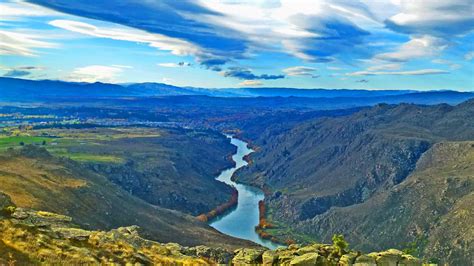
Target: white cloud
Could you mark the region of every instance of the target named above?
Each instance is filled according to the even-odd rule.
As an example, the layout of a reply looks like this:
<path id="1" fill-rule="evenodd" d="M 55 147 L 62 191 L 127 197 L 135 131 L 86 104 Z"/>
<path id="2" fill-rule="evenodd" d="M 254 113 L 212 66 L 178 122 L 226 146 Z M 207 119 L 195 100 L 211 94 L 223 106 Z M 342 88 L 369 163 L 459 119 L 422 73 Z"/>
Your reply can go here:
<path id="1" fill-rule="evenodd" d="M 474 60 L 474 51 L 471 51 L 469 52 L 464 55 L 464 59 L 468 61 L 472 60 L 473 58 Z"/>
<path id="2" fill-rule="evenodd" d="M 162 77 L 162 82 L 168 84 L 174 82 L 174 80 L 173 79 L 164 77 L 163 79 Z"/>
<path id="3" fill-rule="evenodd" d="M 197 56 L 197 61 L 209 67 L 252 56 L 257 49 L 284 52 L 305 60 L 317 62 L 326 62 L 342 52 L 350 52 L 367 34 L 366 30 L 375 27 L 382 30 L 384 19 L 393 14 L 392 4 L 366 0 L 319 0 L 315 1 L 303 0 L 282 0 L 234 1 L 210 0 L 176 4 L 172 1 L 158 4 L 153 1 L 142 1 L 128 0 L 119 5 L 115 5 L 106 1 L 79 2 L 63 0 L 36 1 L 45 6 L 51 6 L 68 13 L 77 15 L 92 14 L 95 19 L 127 25 L 143 35 L 151 35 L 139 30 L 139 28 L 152 32 L 161 32 L 169 38 L 192 47 L 187 53 Z M 102 35 L 91 28 L 73 24 L 64 20 L 55 20 L 52 25 L 94 36 L 113 38 L 118 33 Z M 159 35 L 159 42 L 166 42 L 170 40 L 162 40 L 165 36 L 158 34 L 152 35 Z M 138 38 L 137 42 L 148 43 L 153 41 Z M 174 51 L 183 49 L 164 48 L 159 44 L 160 49 Z M 372 9 L 382 13 L 375 15 Z M 133 11 L 127 8 L 134 6 Z M 221 61 L 215 61 L 215 56 Z M 172 13 L 176 17 L 169 17 Z M 222 41 L 223 45 L 218 44 Z"/>
<path id="4" fill-rule="evenodd" d="M 461 65 L 455 63 L 451 61 L 443 59 L 435 59 L 431 61 L 433 62 L 431 63 L 446 65 L 450 67 L 450 68 L 454 70 L 457 69 L 461 68 Z"/>
<path id="5" fill-rule="evenodd" d="M 191 66 L 191 63 L 187 62 L 179 62 L 177 63 L 161 63 L 157 64 L 158 66 L 170 68 L 187 67 Z"/>
<path id="6" fill-rule="evenodd" d="M 260 86 L 264 84 L 261 81 L 257 80 L 246 80 L 244 81 L 239 83 L 238 85 L 241 86 Z"/>
<path id="7" fill-rule="evenodd" d="M 164 35 L 148 33 L 149 32 L 123 26 L 107 27 L 97 27 L 91 24 L 76 21 L 66 20 L 54 20 L 48 23 L 56 27 L 75 32 L 95 37 L 126 41 L 142 43 L 145 43 L 152 47 L 162 50 L 171 51 L 172 54 L 181 56 L 190 55 L 197 55 L 205 53 L 199 49 L 199 47 L 186 41 L 180 39 L 168 37 Z"/>
<path id="8" fill-rule="evenodd" d="M 234 31 L 225 35 L 230 37 L 243 38 L 249 41 L 250 49 L 258 49 L 281 50 L 303 60 L 318 62 L 332 60 L 331 55 L 347 47 L 347 43 L 341 42 L 340 35 L 345 34 L 344 38 L 357 38 L 357 30 L 350 30 L 358 26 L 365 27 L 381 26 L 380 19 L 373 14 L 368 6 L 370 1 L 365 4 L 360 1 L 321 0 L 317 1 L 297 0 L 280 0 L 277 4 L 269 6 L 263 4 L 259 1 L 244 1 L 237 3 L 230 1 L 211 0 L 202 2 L 207 8 L 217 11 L 219 15 L 193 16 L 189 18 L 231 29 Z M 338 32 L 339 28 L 334 25 L 338 23 L 345 26 L 345 32 Z M 316 51 L 322 51 L 323 55 L 317 55 Z M 320 42 L 317 38 L 324 38 L 324 42 Z M 331 42 L 337 44 L 331 46 Z M 328 47 L 320 47 L 325 44 Z M 351 47 L 356 44 L 352 43 Z"/>
<path id="9" fill-rule="evenodd" d="M 404 73 L 408 71 L 395 71 L 401 69 L 401 63 L 414 59 L 437 56 L 456 41 L 451 38 L 465 35 L 472 31 L 474 24 L 472 0 L 454 0 L 448 1 L 434 0 L 418 1 L 400 0 L 382 1 L 364 0 L 358 1 L 336 0 L 286 0 L 276 1 L 271 4 L 266 0 L 254 1 L 208 0 L 197 2 L 217 13 L 185 11 L 179 15 L 206 27 L 196 34 L 196 29 L 186 27 L 184 33 L 200 38 L 205 35 L 227 38 L 231 41 L 241 41 L 243 48 L 231 55 L 217 43 L 208 46 L 191 36 L 186 40 L 168 36 L 179 36 L 152 33 L 135 28 L 107 22 L 98 22 L 84 19 L 87 23 L 64 19 L 74 17 L 20 1 L 0 3 L 0 18 L 13 20 L 24 17 L 60 15 L 62 19 L 51 20 L 49 24 L 61 29 L 94 37 L 140 43 L 181 56 L 195 55 L 197 62 L 211 61 L 216 58 L 221 61 L 214 64 L 218 66 L 227 62 L 253 56 L 257 50 L 282 51 L 304 60 L 318 62 L 333 60 L 347 52 L 348 57 L 365 42 L 365 31 L 375 30 L 363 49 L 377 50 L 384 46 L 387 52 L 374 56 L 373 60 L 379 60 L 377 65 L 370 66 L 360 73 Z M 4 31 L 0 31 L 0 54 L 11 54 L 29 56 L 36 55 L 35 48 L 50 48 L 55 47 L 39 34 L 13 33 L 5 37 Z M 397 47 L 386 47 L 394 45 L 389 40 L 391 36 L 378 38 L 377 34 L 381 32 L 388 33 L 381 22 L 388 19 L 387 27 L 394 31 L 410 35 L 410 40 Z M 283 70 L 288 76 L 316 76 L 311 68 L 296 67 Z M 162 67 L 180 67 L 179 63 L 163 63 L 157 64 Z M 466 60 L 474 59 L 474 52 L 465 55 Z M 334 67 L 326 67 L 330 70 L 341 70 Z M 119 12 L 119 8 L 109 11 Z M 367 53 L 357 53 L 357 57 Z M 213 47 L 206 50 L 202 47 Z M 451 68 L 457 67 L 452 63 Z"/>
<path id="10" fill-rule="evenodd" d="M 386 22 L 389 28 L 399 32 L 415 35 L 429 35 L 443 38 L 464 35 L 470 32 L 474 29 L 474 4 L 472 0 L 451 0 L 447 1 L 439 0 L 403 0 L 399 2 L 400 12 L 389 18 Z"/>
<path id="11" fill-rule="evenodd" d="M 317 69 L 312 67 L 298 66 L 294 66 L 296 67 L 292 67 L 284 69 L 283 70 L 284 73 L 289 76 L 309 76 L 315 78 L 320 76 L 314 74 L 314 73 Z"/>
<path id="12" fill-rule="evenodd" d="M 181 67 L 176 63 L 160 63 L 156 65 L 158 65 L 158 66 L 170 68 L 174 68 Z"/>
<path id="13" fill-rule="evenodd" d="M 388 64 L 381 64 L 372 66 L 367 68 L 367 71 L 373 71 L 390 70 L 398 70 L 401 68 L 401 64 L 397 63 L 390 63 Z"/>
<path id="14" fill-rule="evenodd" d="M 116 40 L 127 41 L 147 44 L 151 47 L 156 48 L 160 50 L 169 51 L 173 54 L 179 56 L 195 56 L 197 62 L 210 67 L 213 64 L 208 62 L 219 62 L 224 63 L 229 60 L 229 58 L 214 51 L 207 50 L 195 44 L 181 39 L 170 37 L 160 34 L 153 33 L 133 28 L 110 23 L 111 26 L 107 27 L 100 27 L 87 23 L 69 20 L 54 20 L 49 22 L 50 25 L 67 30 L 83 34 L 100 38 L 106 38 Z"/>
<path id="15" fill-rule="evenodd" d="M 474 31 L 474 4 L 472 0 L 452 0 L 448 1 L 432 0 L 417 1 L 405 0 L 398 0 L 393 3 L 398 6 L 399 11 L 385 21 L 387 27 L 393 31 L 410 35 L 410 41 L 403 44 L 395 51 L 376 55 L 375 58 L 395 62 L 405 62 L 414 59 L 432 57 L 438 55 L 448 47 L 454 44 L 453 39 L 464 36 Z M 461 67 L 456 64 L 449 64 L 452 69 Z"/>
<path id="16" fill-rule="evenodd" d="M 406 0 L 377 1 L 369 0 L 355 1 L 333 0 L 308 1 L 304 0 L 281 0 L 278 5 L 266 6 L 259 1 L 244 1 L 237 4 L 233 1 L 210 0 L 204 3 L 208 8 L 218 11 L 219 15 L 212 15 L 192 18 L 236 30 L 233 34 L 239 38 L 243 37 L 251 42 L 252 48 L 256 49 L 261 48 L 274 50 L 281 49 L 303 60 L 318 62 L 331 60 L 339 54 L 345 51 L 353 51 L 359 48 L 357 46 L 363 33 L 359 33 L 355 30 L 346 32 L 342 35 L 332 23 L 341 23 L 347 29 L 376 29 L 380 31 L 388 31 L 379 23 L 384 20 L 391 30 L 410 35 L 410 40 L 392 51 L 376 55 L 378 59 L 395 62 L 405 62 L 412 59 L 427 58 L 438 55 L 452 43 L 451 37 L 457 37 L 471 32 L 474 27 L 474 5 L 471 0 L 453 0 L 449 1 L 431 0 L 418 1 Z M 385 40 L 373 40 L 367 45 L 373 45 L 386 47 L 398 45 L 398 43 Z M 327 40 L 323 42 L 316 41 L 325 36 Z M 348 42 L 338 42 L 339 36 Z"/>
<path id="17" fill-rule="evenodd" d="M 425 36 L 414 37 L 409 41 L 400 46 L 396 51 L 392 52 L 379 54 L 375 58 L 388 61 L 399 62 L 405 62 L 414 59 L 428 57 L 437 55 L 441 52 L 448 47 L 448 42 L 443 39 L 427 35 L 423 35 Z"/>
<path id="18" fill-rule="evenodd" d="M 329 67 L 325 67 L 329 70 L 338 71 L 340 70 L 343 70 L 343 68 L 339 67 L 327 66 Z"/>
<path id="19" fill-rule="evenodd" d="M 128 69 L 132 69 L 133 67 L 132 66 L 124 65 L 110 65 L 113 67 L 121 68 Z"/>
<path id="20" fill-rule="evenodd" d="M 396 75 L 400 76 L 409 75 L 422 75 L 443 74 L 448 74 L 449 72 L 444 70 L 436 69 L 420 69 L 422 70 L 402 71 L 359 71 L 345 74 L 351 76 L 363 76 L 382 75 Z"/>
<path id="21" fill-rule="evenodd" d="M 75 69 L 71 72 L 67 78 L 67 80 L 78 82 L 108 82 L 112 83 L 117 81 L 117 77 L 123 72 L 124 68 L 122 67 L 113 66 L 95 65 L 80 67 Z"/>
<path id="22" fill-rule="evenodd" d="M 11 55 L 30 56 L 34 56 L 38 54 L 33 50 L 36 48 L 53 48 L 57 47 L 57 44 L 44 41 L 42 41 L 43 37 L 38 35 L 29 34 L 14 32 L 12 31 L 0 30 L 0 55 Z"/>
<path id="23" fill-rule="evenodd" d="M 4 21 L 11 21 L 20 20 L 25 17 L 40 17 L 49 16 L 60 15 L 61 13 L 36 5 L 32 4 L 22 1 L 15 1 L 13 2 L 8 2 L 0 3 L 0 18 Z"/>

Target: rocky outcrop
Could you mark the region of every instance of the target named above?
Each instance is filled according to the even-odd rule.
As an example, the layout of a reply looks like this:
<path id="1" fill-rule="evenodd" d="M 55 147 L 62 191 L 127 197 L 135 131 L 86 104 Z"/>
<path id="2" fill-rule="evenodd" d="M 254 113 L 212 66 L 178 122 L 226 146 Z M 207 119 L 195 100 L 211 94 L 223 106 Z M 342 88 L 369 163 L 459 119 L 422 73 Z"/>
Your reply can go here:
<path id="1" fill-rule="evenodd" d="M 0 265 L 11 263 L 20 265 L 27 264 L 60 264 L 77 265 L 81 264 L 94 265 L 102 264 L 135 265 L 213 265 L 217 264 L 238 265 L 318 265 L 323 266 L 342 265 L 422 265 L 421 261 L 400 251 L 391 249 L 383 252 L 372 253 L 365 255 L 347 250 L 341 250 L 334 245 L 318 244 L 303 246 L 294 244 L 286 248 L 279 248 L 273 251 L 263 248 L 239 248 L 232 253 L 222 248 L 213 248 L 205 246 L 187 247 L 174 243 L 164 244 L 144 239 L 139 235 L 137 226 L 122 227 L 108 231 L 100 231 L 84 230 L 73 226 L 71 217 L 42 211 L 36 211 L 11 207 L 8 217 L 0 220 L 0 249 L 8 250 L 8 254 L 0 252 Z"/>
<path id="2" fill-rule="evenodd" d="M 5 194 L 0 192 L 0 210 L 2 210 L 7 207 L 10 206 L 12 206 L 12 204 L 11 200 L 9 196 Z M 1 216 L 1 212 L 0 214 Z"/>
<path id="3" fill-rule="evenodd" d="M 375 252 L 368 254 L 362 254 L 359 252 L 348 252 L 340 257 L 337 253 L 337 249 L 334 245 L 316 244 L 303 246 L 295 244 L 285 248 L 279 248 L 275 250 L 270 250 L 264 251 L 256 249 L 239 249 L 235 251 L 235 255 L 232 261 L 232 265 L 293 265 L 304 266 L 308 265 L 327 266 L 337 265 L 342 266 L 348 266 L 355 265 L 359 266 L 400 265 L 422 265 L 422 261 L 412 256 L 395 249 L 391 249 L 381 252 Z"/>
<path id="4" fill-rule="evenodd" d="M 18 208 L 12 212 L 9 218 L 0 220 L 0 243 L 9 248 L 14 254 L 9 258 L 2 258 L 7 261 L 16 261 L 19 265 L 40 263 L 53 264 L 79 265 L 116 264 L 123 265 L 128 264 L 151 265 L 163 264 L 188 265 L 201 265 L 213 263 L 227 263 L 230 259 L 230 253 L 219 249 L 212 250 L 200 247 L 192 248 L 186 248 L 178 244 L 173 243 L 163 244 L 145 239 L 139 236 L 137 226 L 123 227 L 107 231 L 92 231 L 76 228 L 71 222 L 71 217 L 45 212 L 40 212 Z M 27 257 L 29 261 L 23 261 L 18 258 Z"/>

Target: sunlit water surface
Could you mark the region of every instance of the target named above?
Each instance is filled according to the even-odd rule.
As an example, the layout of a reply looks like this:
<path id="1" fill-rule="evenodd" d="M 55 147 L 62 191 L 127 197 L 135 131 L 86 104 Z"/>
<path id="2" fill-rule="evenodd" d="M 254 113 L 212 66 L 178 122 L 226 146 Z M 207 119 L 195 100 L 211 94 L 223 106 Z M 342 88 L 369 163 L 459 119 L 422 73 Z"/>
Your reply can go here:
<path id="1" fill-rule="evenodd" d="M 261 239 L 255 231 L 255 227 L 259 222 L 259 215 L 258 202 L 264 199 L 264 194 L 260 189 L 242 184 L 235 183 L 231 178 L 234 172 L 238 169 L 248 164 L 243 158 L 247 155 L 253 152 L 253 150 L 247 147 L 247 143 L 238 139 L 228 136 L 231 140 L 231 143 L 237 147 L 237 152 L 231 157 L 236 163 L 235 167 L 225 170 L 216 179 L 233 186 L 238 190 L 238 203 L 236 208 L 211 222 L 210 225 L 221 232 L 228 235 L 252 241 L 272 249 L 274 249 L 280 246 L 268 240 Z"/>

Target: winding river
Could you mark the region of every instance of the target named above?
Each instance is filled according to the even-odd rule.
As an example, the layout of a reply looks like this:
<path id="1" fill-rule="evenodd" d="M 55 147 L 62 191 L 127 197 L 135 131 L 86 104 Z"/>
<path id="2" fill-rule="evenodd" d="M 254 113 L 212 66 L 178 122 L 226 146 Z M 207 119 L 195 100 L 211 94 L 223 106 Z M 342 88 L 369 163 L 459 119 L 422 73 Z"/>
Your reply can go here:
<path id="1" fill-rule="evenodd" d="M 253 150 L 247 147 L 247 143 L 238 139 L 228 136 L 231 140 L 231 143 L 237 147 L 237 151 L 232 157 L 236 164 L 235 167 L 222 171 L 217 180 L 233 186 L 238 190 L 238 203 L 236 208 L 229 212 L 217 218 L 209 224 L 211 226 L 223 233 L 235 237 L 249 240 L 255 242 L 271 249 L 274 249 L 280 246 L 272 241 L 261 239 L 255 231 L 255 227 L 259 222 L 259 215 L 258 202 L 264 199 L 264 194 L 260 189 L 253 187 L 237 183 L 231 180 L 231 178 L 235 171 L 248 164 L 244 159 L 245 156 L 253 152 Z"/>

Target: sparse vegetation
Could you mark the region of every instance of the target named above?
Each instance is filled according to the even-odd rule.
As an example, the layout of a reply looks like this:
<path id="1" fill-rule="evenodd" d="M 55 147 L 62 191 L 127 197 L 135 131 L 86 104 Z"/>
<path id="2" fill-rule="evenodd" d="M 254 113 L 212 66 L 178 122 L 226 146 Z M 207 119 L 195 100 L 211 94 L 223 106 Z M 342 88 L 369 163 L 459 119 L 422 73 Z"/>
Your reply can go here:
<path id="1" fill-rule="evenodd" d="M 339 257 L 345 254 L 347 252 L 346 248 L 347 249 L 349 245 L 347 241 L 345 240 L 343 235 L 341 234 L 334 234 L 332 238 L 333 246 L 335 247 L 335 251 Z"/>
<path id="2" fill-rule="evenodd" d="M 49 212 L 20 209 L 22 216 L 13 223 L 8 219 L 0 219 L 0 265 L 8 262 L 19 265 L 42 264 L 63 264 L 72 265 L 109 264 L 182 265 L 292 265 L 303 262 L 310 265 L 315 265 L 311 258 L 318 257 L 319 265 L 329 266 L 344 262 L 355 262 L 359 259 L 366 261 L 367 257 L 373 265 L 394 265 L 398 263 L 405 265 L 421 266 L 420 260 L 397 250 L 389 250 L 381 252 L 375 252 L 364 256 L 359 252 L 350 251 L 350 256 L 342 257 L 338 250 L 345 242 L 339 235 L 333 245 L 315 243 L 310 245 L 301 245 L 293 244 L 286 248 L 280 248 L 274 251 L 266 250 L 261 247 L 242 247 L 238 249 L 224 249 L 220 247 L 209 247 L 205 246 L 187 247 L 174 243 L 163 244 L 142 238 L 136 226 L 122 227 L 108 231 L 85 230 L 73 227 L 69 217 Z M 3 255 L 7 260 L 1 260 Z M 2 243 L 9 243 L 8 247 Z"/>
<path id="3" fill-rule="evenodd" d="M 345 117 L 316 119 L 300 123 L 289 130 L 267 129 L 252 141 L 262 148 L 261 152 L 251 155 L 254 165 L 241 171 L 237 181 L 269 188 L 280 193 L 270 193 L 266 200 L 267 211 L 271 214 L 270 221 L 280 228 L 268 231 L 280 238 L 290 237 L 300 242 L 329 241 L 333 235 L 341 232 L 351 243 L 352 247 L 366 251 L 383 247 L 409 248 L 405 251 L 427 258 L 438 257 L 442 263 L 462 265 L 474 259 L 473 234 L 466 232 L 474 216 L 468 206 L 473 204 L 472 168 L 474 159 L 471 143 L 474 139 L 473 100 L 455 106 L 443 105 L 431 106 L 421 106 L 410 104 L 374 106 Z M 290 150 L 290 156 L 284 157 L 285 150 Z M 416 241 L 420 234 L 424 236 L 423 241 Z M 429 163 L 434 155 L 435 163 Z M 416 245 L 405 245 L 415 241 Z"/>
<path id="4" fill-rule="evenodd" d="M 15 206 L 8 206 L 4 207 L 1 211 L 3 216 L 9 217 L 15 212 L 16 208 Z"/>

